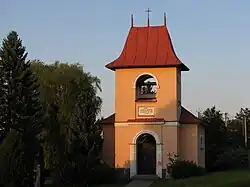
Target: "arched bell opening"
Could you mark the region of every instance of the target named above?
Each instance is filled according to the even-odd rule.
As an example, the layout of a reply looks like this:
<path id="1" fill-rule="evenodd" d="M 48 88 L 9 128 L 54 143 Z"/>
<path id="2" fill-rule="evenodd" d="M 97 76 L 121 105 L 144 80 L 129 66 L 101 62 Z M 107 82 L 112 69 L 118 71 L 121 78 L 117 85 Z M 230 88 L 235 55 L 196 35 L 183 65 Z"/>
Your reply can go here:
<path id="1" fill-rule="evenodd" d="M 156 99 L 157 89 L 157 82 L 155 78 L 152 75 L 146 74 L 142 75 L 136 80 L 136 100 L 151 100 Z"/>

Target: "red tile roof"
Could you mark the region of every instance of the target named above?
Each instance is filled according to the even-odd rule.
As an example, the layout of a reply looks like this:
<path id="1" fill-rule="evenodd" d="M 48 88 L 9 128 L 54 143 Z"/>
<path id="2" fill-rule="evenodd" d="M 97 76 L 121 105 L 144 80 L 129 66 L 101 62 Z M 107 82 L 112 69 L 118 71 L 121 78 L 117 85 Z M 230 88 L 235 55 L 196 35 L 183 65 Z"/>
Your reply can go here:
<path id="1" fill-rule="evenodd" d="M 179 122 L 183 124 L 200 124 L 202 123 L 203 125 L 203 122 L 197 117 L 185 108 L 182 105 L 181 109 L 181 113 L 180 120 Z"/>
<path id="2" fill-rule="evenodd" d="M 101 124 L 113 124 L 115 121 L 115 113 L 111 114 L 113 115 L 108 116 L 108 117 L 103 119 L 98 122 Z"/>
<path id="3" fill-rule="evenodd" d="M 187 71 L 190 69 L 179 60 L 175 53 L 167 27 L 165 26 L 158 26 L 136 27 L 131 27 L 126 41 L 125 45 L 121 54 L 117 59 L 110 63 L 105 66 L 113 71 L 114 70 L 120 68 L 127 68 L 158 67 L 180 67 L 182 71 Z"/>
<path id="4" fill-rule="evenodd" d="M 199 124 L 204 125 L 206 124 L 197 117 L 185 108 L 182 105 L 181 112 L 180 121 L 178 121 L 182 124 Z M 130 119 L 126 122 L 128 122 L 161 122 L 165 120 L 161 118 L 147 118 L 145 119 Z M 100 121 L 100 124 L 114 124 L 115 120 L 115 113 Z"/>

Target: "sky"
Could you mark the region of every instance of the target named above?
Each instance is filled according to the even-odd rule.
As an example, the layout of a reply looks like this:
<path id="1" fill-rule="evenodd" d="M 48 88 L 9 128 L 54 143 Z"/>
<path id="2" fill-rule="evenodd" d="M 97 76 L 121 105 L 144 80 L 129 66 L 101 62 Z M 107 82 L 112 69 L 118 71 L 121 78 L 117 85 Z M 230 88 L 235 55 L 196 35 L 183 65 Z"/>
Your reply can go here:
<path id="1" fill-rule="evenodd" d="M 163 13 L 167 12 L 167 26 L 177 55 L 191 70 L 182 74 L 182 101 L 184 106 L 196 114 L 198 110 L 203 110 L 214 105 L 223 112 L 228 112 L 232 117 L 242 107 L 250 107 L 250 89 L 249 85 L 250 55 L 250 0 L 211 0 L 207 1 L 195 0 L 159 0 L 155 1 L 145 0 L 107 0 L 103 1 L 85 0 L 0 0 L 0 41 L 12 30 L 17 30 L 29 54 L 28 59 L 39 59 L 48 63 L 52 63 L 57 60 L 69 63 L 81 63 L 87 71 L 101 79 L 103 92 L 99 94 L 103 99 L 102 117 L 114 113 L 114 72 L 104 68 L 106 64 L 116 59 L 120 54 L 125 42 L 130 26 L 130 15 L 134 13 L 134 26 L 146 26 L 147 18 L 146 8 L 151 8 L 150 20 L 152 25 L 163 25 Z"/>

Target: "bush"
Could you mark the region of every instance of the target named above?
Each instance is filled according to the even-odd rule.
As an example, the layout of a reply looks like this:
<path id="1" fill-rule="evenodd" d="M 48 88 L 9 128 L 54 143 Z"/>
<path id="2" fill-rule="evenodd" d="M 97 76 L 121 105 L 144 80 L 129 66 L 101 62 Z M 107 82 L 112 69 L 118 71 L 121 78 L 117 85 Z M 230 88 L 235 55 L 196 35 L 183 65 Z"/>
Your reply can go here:
<path id="1" fill-rule="evenodd" d="M 231 148 L 224 151 L 224 152 L 219 155 L 218 156 L 213 166 L 216 170 L 223 170 L 236 169 L 240 169 L 247 168 L 248 156 L 247 150 L 243 148 L 235 148 L 233 149 Z"/>
<path id="2" fill-rule="evenodd" d="M 203 167 L 199 166 L 195 163 L 193 161 L 189 161 L 181 159 L 178 155 L 171 156 L 170 154 L 169 158 L 169 162 L 170 161 L 167 168 L 168 172 L 172 178 L 177 179 L 184 178 L 188 178 L 194 176 L 201 176 L 205 174 L 205 170 Z"/>
<path id="3" fill-rule="evenodd" d="M 94 176 L 91 179 L 90 184 L 110 184 L 114 182 L 115 180 L 115 173 L 113 169 L 107 164 L 105 162 L 101 161 L 101 163 L 95 166 L 92 171 L 92 175 L 90 176 Z"/>
<path id="4" fill-rule="evenodd" d="M 103 162 L 98 160 L 89 171 L 85 170 L 77 170 L 74 168 L 74 164 L 67 162 L 64 167 L 63 167 L 59 169 L 59 168 L 50 172 L 50 176 L 53 182 L 53 185 L 58 186 L 70 186 L 77 182 L 79 183 L 77 185 L 83 184 L 84 186 L 84 177 L 87 178 L 89 186 L 90 185 L 109 184 L 114 183 L 115 179 L 115 173 L 113 169 L 107 164 Z M 88 173 L 83 173 L 86 172 Z M 82 181 L 80 180 L 83 179 Z"/>

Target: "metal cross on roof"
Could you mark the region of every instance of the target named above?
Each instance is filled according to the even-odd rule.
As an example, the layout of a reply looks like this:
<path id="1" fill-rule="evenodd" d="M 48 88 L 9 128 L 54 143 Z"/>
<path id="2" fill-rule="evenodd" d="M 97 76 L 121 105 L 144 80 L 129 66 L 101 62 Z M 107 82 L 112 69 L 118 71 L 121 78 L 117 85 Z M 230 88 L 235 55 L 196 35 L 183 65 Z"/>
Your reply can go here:
<path id="1" fill-rule="evenodd" d="M 148 19 L 149 17 L 150 12 L 151 12 L 153 11 L 148 8 L 145 12 L 149 13 L 148 14 Z"/>
<path id="2" fill-rule="evenodd" d="M 145 12 L 147 12 L 148 16 L 148 27 L 149 25 L 149 21 L 150 15 L 149 17 L 150 13 L 151 12 L 153 11 L 148 8 Z"/>

